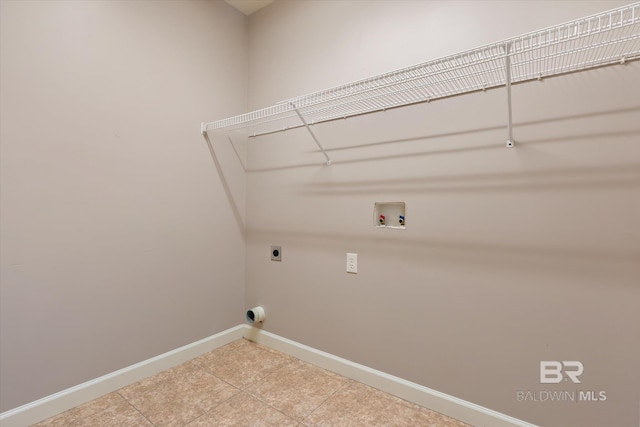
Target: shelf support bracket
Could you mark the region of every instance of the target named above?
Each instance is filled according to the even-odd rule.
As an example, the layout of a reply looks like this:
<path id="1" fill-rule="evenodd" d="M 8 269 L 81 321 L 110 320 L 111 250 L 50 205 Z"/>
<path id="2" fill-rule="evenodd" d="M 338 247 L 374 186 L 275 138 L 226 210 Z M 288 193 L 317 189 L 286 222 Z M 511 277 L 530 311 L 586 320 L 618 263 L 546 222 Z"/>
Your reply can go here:
<path id="1" fill-rule="evenodd" d="M 325 157 L 327 166 L 331 165 L 332 162 L 330 158 L 323 147 L 320 143 L 303 116 L 297 108 L 295 104 L 291 103 L 291 106 L 298 116 L 306 128 L 317 145 Z"/>
<path id="2" fill-rule="evenodd" d="M 511 43 L 505 43 L 505 68 L 506 84 L 507 98 L 508 120 L 508 138 L 506 142 L 506 147 L 510 148 L 514 147 L 513 131 L 512 126 L 512 109 L 511 86 L 511 64 L 510 53 Z"/>
<path id="3" fill-rule="evenodd" d="M 206 125 L 202 122 L 201 128 L 201 132 L 209 150 L 216 170 L 221 182 L 228 201 L 231 207 L 240 231 L 244 232 L 245 226 L 244 219 L 238 207 L 228 182 L 223 172 L 221 165 L 217 156 L 212 142 L 208 134 Z"/>
<path id="4" fill-rule="evenodd" d="M 227 134 L 227 138 L 237 157 L 241 166 L 245 173 L 247 171 L 246 167 L 237 149 L 230 136 L 228 135 Z"/>

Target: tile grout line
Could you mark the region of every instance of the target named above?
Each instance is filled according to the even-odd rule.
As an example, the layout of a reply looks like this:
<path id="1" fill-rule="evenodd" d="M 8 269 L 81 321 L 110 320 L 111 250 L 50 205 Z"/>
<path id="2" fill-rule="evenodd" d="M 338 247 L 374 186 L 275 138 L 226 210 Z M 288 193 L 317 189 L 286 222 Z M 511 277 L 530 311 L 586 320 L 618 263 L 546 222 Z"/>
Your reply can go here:
<path id="1" fill-rule="evenodd" d="M 252 394 L 248 389 L 259 381 L 273 375 L 279 370 L 293 363 L 294 360 L 301 360 L 295 357 L 267 347 L 266 348 L 259 344 L 259 343 L 248 342 L 260 349 L 264 349 L 270 353 L 281 354 L 286 356 L 290 360 L 277 367 L 263 377 L 253 378 L 251 382 L 241 387 L 236 386 L 221 378 L 194 361 L 191 362 L 204 371 L 214 376 L 224 382 L 236 388 L 239 392 L 221 402 L 217 405 L 189 422 L 192 422 L 210 412 L 223 403 L 237 396 L 241 393 L 265 405 L 293 421 L 298 422 L 297 426 L 305 426 L 304 421 L 307 418 L 328 400 L 349 383 L 349 378 L 339 375 L 346 380 L 332 393 L 310 412 L 299 420 L 286 413 L 260 398 L 259 396 Z M 236 347 L 230 351 L 235 354 L 239 347 Z"/>
<path id="2" fill-rule="evenodd" d="M 278 370 L 291 363 L 290 361 L 289 361 L 273 369 L 273 371 L 265 375 L 261 378 L 254 379 L 251 383 L 247 384 L 242 391 L 244 393 L 248 396 L 262 403 L 283 415 L 284 416 L 300 424 L 302 422 L 285 413 L 259 397 L 255 395 L 250 393 L 247 389 L 261 379 L 263 379 L 273 374 Z M 290 359 L 295 359 L 295 357 L 291 356 L 273 349 L 269 349 L 268 351 L 275 354 L 280 353 L 284 355 Z M 248 340 L 248 342 L 258 345 L 260 348 L 264 347 L 256 343 L 254 343 Z"/>
<path id="3" fill-rule="evenodd" d="M 301 424 L 301 421 L 299 421 L 287 414 L 269 404 L 246 390 L 261 378 L 253 378 L 253 381 L 243 387 L 239 387 L 229 382 L 206 369 L 205 367 L 195 362 L 194 360 L 189 361 L 192 363 L 204 372 L 213 376 L 223 382 L 235 388 L 239 392 L 220 402 L 212 408 L 185 424 L 186 425 L 209 413 L 222 404 L 241 394 L 243 394 L 271 408 L 286 417 Z M 230 354 L 238 351 L 239 346 L 230 350 Z M 287 364 L 288 363 L 284 363 L 281 365 L 274 369 L 274 372 Z M 275 353 L 275 351 L 267 348 L 268 352 Z M 254 343 L 248 340 L 246 340 L 250 345 L 254 345 Z M 257 345 L 256 348 L 262 349 L 263 346 Z M 289 358 L 293 356 L 285 355 Z M 263 378 L 271 374 L 271 373 L 264 376 Z"/>
<path id="4" fill-rule="evenodd" d="M 217 376 L 199 364 L 194 362 L 195 358 L 182 363 L 181 365 L 191 364 L 199 370 L 206 374 L 211 376 L 233 388 L 238 391 L 231 396 L 218 402 L 215 406 L 204 412 L 200 414 L 194 418 L 184 423 L 183 426 L 185 426 L 199 418 L 204 415 L 210 412 L 223 403 L 238 395 L 238 394 L 243 391 L 236 386 L 221 378 Z M 144 419 L 148 421 L 152 426 L 157 427 L 147 416 L 123 395 L 120 392 L 121 389 L 114 391 L 122 398 L 141 415 Z M 156 388 L 160 386 L 160 384 L 157 384 L 153 387 Z M 153 375 L 142 380 L 153 377 Z"/>
<path id="5" fill-rule="evenodd" d="M 243 393 L 242 390 L 241 390 L 234 386 L 230 384 L 229 384 L 238 390 L 238 393 L 235 393 L 231 396 L 221 401 L 214 406 L 213 407 L 192 419 L 187 422 L 184 423 L 183 426 L 187 426 L 192 423 L 196 421 L 197 419 L 201 418 L 214 410 L 224 403 L 225 403 L 242 393 Z"/>
<path id="6" fill-rule="evenodd" d="M 154 427 L 158 427 L 143 413 L 131 402 L 124 396 L 120 393 L 120 389 L 115 391 L 115 393 L 119 395 L 123 400 L 137 412 Z"/>
<path id="7" fill-rule="evenodd" d="M 332 393 L 317 406 L 308 414 L 305 416 L 301 422 L 302 423 L 321 407 L 341 390 L 346 387 L 347 387 L 349 383 L 354 381 L 350 379 L 341 375 L 340 376 L 346 379 L 345 380 L 333 393 Z"/>
<path id="8" fill-rule="evenodd" d="M 259 402 L 264 404 L 269 407 L 278 412 L 289 419 L 294 420 L 292 421 L 298 422 L 299 425 L 301 422 L 277 408 L 267 402 L 264 401 L 257 396 L 251 394 L 245 391 L 243 391 L 243 393 Z"/>
<path id="9" fill-rule="evenodd" d="M 196 358 L 195 358 L 184 363 L 190 363 L 206 374 L 211 376 L 232 387 L 238 392 L 225 399 L 222 400 L 208 410 L 205 411 L 194 418 L 183 424 L 184 427 L 212 411 L 224 403 L 230 400 L 236 396 L 243 392 L 240 388 L 232 384 L 216 375 L 194 361 Z M 231 350 L 231 351 L 235 351 L 235 348 Z"/>
<path id="10" fill-rule="evenodd" d="M 250 393 L 246 389 L 259 380 L 259 379 L 247 385 L 243 391 L 249 396 L 261 402 L 292 420 L 297 422 L 299 426 L 305 426 L 304 421 L 314 412 L 332 397 L 340 390 L 353 380 L 336 373 L 332 372 L 308 362 L 306 362 L 294 356 L 273 349 L 269 349 L 270 352 L 285 355 L 290 361 L 279 366 L 271 372 L 263 377 L 263 379 L 275 374 L 280 369 L 284 368 L 284 367 L 297 361 L 310 365 L 323 371 L 329 372 L 344 379 L 343 383 L 326 398 L 308 413 L 299 420 L 292 416 L 285 413 L 271 404 L 265 401 L 258 396 Z M 261 344 L 257 343 L 255 344 L 259 345 Z"/>
<path id="11" fill-rule="evenodd" d="M 207 414 L 211 412 L 224 403 L 228 401 L 241 394 L 245 394 L 261 402 L 266 404 L 266 402 L 262 402 L 261 400 L 247 392 L 243 389 L 235 385 L 220 377 L 214 373 L 210 371 L 205 367 L 197 363 L 194 359 L 188 361 L 205 373 L 212 376 L 237 390 L 237 393 L 235 393 L 231 396 L 221 401 L 213 407 L 199 415 L 193 419 L 188 422 L 184 424 L 186 426 Z M 230 353 L 236 353 L 239 346 L 230 350 Z M 245 386 L 245 387 L 249 387 L 253 382 Z"/>

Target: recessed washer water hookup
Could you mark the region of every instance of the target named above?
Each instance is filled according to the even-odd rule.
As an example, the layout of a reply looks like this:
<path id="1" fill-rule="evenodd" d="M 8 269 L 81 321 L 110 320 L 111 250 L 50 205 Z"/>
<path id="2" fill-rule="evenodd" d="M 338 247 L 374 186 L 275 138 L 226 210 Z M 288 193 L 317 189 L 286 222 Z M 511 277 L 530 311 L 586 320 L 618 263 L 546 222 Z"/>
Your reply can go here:
<path id="1" fill-rule="evenodd" d="M 378 228 L 395 229 L 405 229 L 406 223 L 406 206 L 405 202 L 375 202 L 373 216 L 373 225 Z"/>

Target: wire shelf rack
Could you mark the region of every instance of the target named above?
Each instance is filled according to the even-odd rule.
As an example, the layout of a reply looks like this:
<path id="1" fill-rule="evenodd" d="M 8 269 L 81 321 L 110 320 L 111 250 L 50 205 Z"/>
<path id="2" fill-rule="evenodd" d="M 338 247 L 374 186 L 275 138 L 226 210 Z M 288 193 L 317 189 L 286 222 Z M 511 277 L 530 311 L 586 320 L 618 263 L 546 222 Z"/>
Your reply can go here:
<path id="1" fill-rule="evenodd" d="M 224 132 L 239 131 L 251 137 L 263 135 L 325 122 L 448 97 L 542 78 L 640 59 L 640 2 L 608 11 L 417 65 L 280 102 L 272 106 L 237 116 L 202 124 L 202 131 Z"/>

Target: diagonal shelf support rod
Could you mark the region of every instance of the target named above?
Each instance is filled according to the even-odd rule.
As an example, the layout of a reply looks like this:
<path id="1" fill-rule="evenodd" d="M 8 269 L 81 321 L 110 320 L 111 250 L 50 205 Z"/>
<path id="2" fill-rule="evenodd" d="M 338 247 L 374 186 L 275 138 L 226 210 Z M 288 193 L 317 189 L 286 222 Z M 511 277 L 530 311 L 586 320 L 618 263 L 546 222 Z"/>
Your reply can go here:
<path id="1" fill-rule="evenodd" d="M 511 59 L 510 57 L 511 43 L 505 43 L 505 74 L 506 84 L 507 100 L 508 120 L 507 124 L 508 128 L 508 138 L 506 142 L 506 147 L 512 148 L 514 145 L 512 123 L 512 109 L 511 86 Z"/>
<path id="2" fill-rule="evenodd" d="M 245 172 L 247 171 L 246 167 L 237 149 L 230 136 L 228 135 L 227 134 L 227 138 L 237 157 L 242 168 Z"/>
<path id="3" fill-rule="evenodd" d="M 321 151 L 325 157 L 326 159 L 326 164 L 328 167 L 332 163 L 330 158 L 321 144 L 311 129 L 307 122 L 303 116 L 297 108 L 295 104 L 291 103 L 291 106 L 298 116 L 310 134 Z"/>

